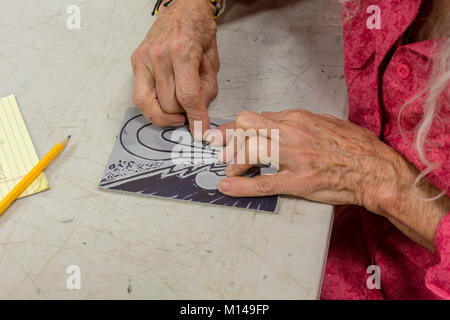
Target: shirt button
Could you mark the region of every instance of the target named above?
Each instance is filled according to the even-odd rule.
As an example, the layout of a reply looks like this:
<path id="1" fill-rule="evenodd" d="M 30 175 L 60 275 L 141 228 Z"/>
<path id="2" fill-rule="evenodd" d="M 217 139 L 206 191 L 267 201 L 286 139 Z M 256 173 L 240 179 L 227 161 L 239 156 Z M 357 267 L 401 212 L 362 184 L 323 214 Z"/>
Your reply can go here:
<path id="1" fill-rule="evenodd" d="M 409 67 L 405 64 L 399 64 L 397 67 L 397 74 L 401 79 L 405 79 L 409 77 L 410 71 Z"/>
<path id="2" fill-rule="evenodd" d="M 384 126 L 384 128 L 383 133 L 384 137 L 388 136 L 390 132 L 390 126 L 387 122 Z"/>

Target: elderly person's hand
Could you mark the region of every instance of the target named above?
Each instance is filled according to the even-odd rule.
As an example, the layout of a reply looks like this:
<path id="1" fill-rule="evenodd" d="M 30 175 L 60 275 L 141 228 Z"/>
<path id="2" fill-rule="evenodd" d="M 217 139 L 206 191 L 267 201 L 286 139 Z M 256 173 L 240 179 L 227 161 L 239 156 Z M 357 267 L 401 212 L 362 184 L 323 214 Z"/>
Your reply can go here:
<path id="1" fill-rule="evenodd" d="M 160 126 L 182 126 L 185 122 L 185 112 L 190 124 L 192 134 L 194 121 L 202 121 L 202 132 L 206 131 L 210 125 L 207 107 L 215 99 L 218 90 L 217 75 L 219 68 L 219 62 L 216 39 L 216 23 L 214 19 L 215 8 L 209 0 L 172 0 L 168 6 L 161 6 L 157 18 L 143 42 L 132 54 L 131 59 L 135 80 L 133 103 L 150 121 Z"/>
<path id="2" fill-rule="evenodd" d="M 414 181 L 419 172 L 411 165 L 395 150 L 382 142 L 370 131 L 329 115 L 316 115 L 304 110 L 293 110 L 274 113 L 263 112 L 262 115 L 247 111 L 241 112 L 236 121 L 218 128 L 220 135 L 213 131 L 211 137 L 226 137 L 225 128 L 267 130 L 268 133 L 258 139 L 250 137 L 240 149 L 236 147 L 237 143 L 230 143 L 234 138 L 228 134 L 228 145 L 220 155 L 222 161 L 229 163 L 226 170 L 227 177 L 219 183 L 219 191 L 230 196 L 259 196 L 279 194 L 289 194 L 329 204 L 353 204 L 366 207 L 369 211 L 385 216 L 410 237 L 428 248 L 432 248 L 434 234 L 440 219 L 450 210 L 448 197 L 444 196 L 436 201 L 424 201 L 423 198 L 431 198 L 440 192 L 429 183 L 423 183 L 416 191 Z M 251 178 L 239 177 L 254 165 L 248 164 L 251 151 L 265 145 L 270 150 L 270 144 L 266 144 L 271 138 L 270 129 L 279 129 L 279 172 L 273 175 L 262 175 Z M 236 163 L 238 152 L 244 152 L 245 163 Z M 258 163 L 265 162 L 262 158 L 258 157 Z M 219 144 L 224 141 L 214 141 Z"/>

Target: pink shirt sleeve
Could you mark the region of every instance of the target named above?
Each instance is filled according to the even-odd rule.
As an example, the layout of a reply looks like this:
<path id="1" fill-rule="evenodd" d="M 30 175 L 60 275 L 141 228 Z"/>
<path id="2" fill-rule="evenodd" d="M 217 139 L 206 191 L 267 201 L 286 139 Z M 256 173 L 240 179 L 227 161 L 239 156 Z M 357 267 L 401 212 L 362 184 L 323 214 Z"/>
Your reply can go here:
<path id="1" fill-rule="evenodd" d="M 428 289 L 443 299 L 450 300 L 450 211 L 440 222 L 436 231 L 434 243 L 436 261 L 437 263 L 426 271 L 425 282 Z"/>

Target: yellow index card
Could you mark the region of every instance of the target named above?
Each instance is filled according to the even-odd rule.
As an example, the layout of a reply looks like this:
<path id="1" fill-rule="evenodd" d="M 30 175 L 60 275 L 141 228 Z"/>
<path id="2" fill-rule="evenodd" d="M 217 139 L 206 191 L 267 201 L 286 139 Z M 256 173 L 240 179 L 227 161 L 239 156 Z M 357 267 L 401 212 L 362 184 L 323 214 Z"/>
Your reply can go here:
<path id="1" fill-rule="evenodd" d="M 26 127 L 14 95 L 11 95 L 0 99 L 0 198 L 5 197 L 14 186 L 37 164 L 39 160 Z M 23 192 L 19 198 L 49 189 L 48 182 L 43 171 L 34 182 Z"/>

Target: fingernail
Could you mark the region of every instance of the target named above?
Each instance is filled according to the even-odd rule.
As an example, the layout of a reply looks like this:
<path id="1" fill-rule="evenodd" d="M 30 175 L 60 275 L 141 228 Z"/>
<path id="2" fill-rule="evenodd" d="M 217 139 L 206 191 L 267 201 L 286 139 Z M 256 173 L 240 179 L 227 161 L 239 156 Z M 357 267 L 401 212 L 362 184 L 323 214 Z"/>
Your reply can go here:
<path id="1" fill-rule="evenodd" d="M 174 123 L 171 125 L 177 127 L 184 126 L 184 123 L 182 122 L 177 122 L 175 123 Z"/>
<path id="2" fill-rule="evenodd" d="M 228 181 L 224 181 L 222 180 L 219 184 L 218 189 L 219 187 L 219 191 L 228 191 L 230 188 L 230 183 Z"/>

